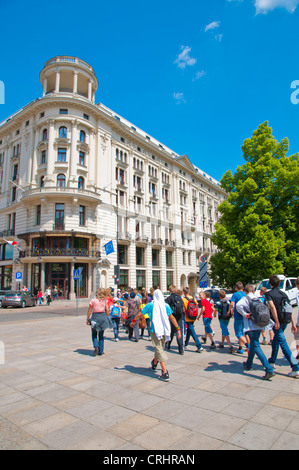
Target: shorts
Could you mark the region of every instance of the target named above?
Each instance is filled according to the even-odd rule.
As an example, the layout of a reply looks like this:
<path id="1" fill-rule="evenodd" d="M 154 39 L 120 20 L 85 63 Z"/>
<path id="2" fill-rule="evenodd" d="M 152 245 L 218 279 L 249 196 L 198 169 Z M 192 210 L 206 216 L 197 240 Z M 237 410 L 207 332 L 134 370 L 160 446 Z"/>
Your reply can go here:
<path id="1" fill-rule="evenodd" d="M 214 333 L 213 332 L 212 328 L 211 327 L 212 318 L 205 317 L 204 319 L 203 317 L 203 321 L 205 329 L 205 333 L 210 334 Z"/>
<path id="2" fill-rule="evenodd" d="M 158 339 L 155 333 L 151 332 L 150 331 L 151 337 L 151 339 L 155 349 L 155 356 L 161 364 L 161 362 L 166 362 L 167 358 L 167 355 L 164 349 L 165 347 L 165 337 L 164 337 L 159 340 Z"/>
<path id="3" fill-rule="evenodd" d="M 297 331 L 294 335 L 294 339 L 299 342 L 299 327 L 297 324 Z"/>
<path id="4" fill-rule="evenodd" d="M 243 319 L 235 319 L 234 322 L 234 328 L 235 334 L 238 339 L 243 336 L 244 336 L 244 323 Z"/>
<path id="5" fill-rule="evenodd" d="M 222 332 L 222 336 L 226 337 L 229 336 L 228 326 L 229 322 L 229 321 L 221 319 L 218 321 L 220 321 L 220 325 Z"/>

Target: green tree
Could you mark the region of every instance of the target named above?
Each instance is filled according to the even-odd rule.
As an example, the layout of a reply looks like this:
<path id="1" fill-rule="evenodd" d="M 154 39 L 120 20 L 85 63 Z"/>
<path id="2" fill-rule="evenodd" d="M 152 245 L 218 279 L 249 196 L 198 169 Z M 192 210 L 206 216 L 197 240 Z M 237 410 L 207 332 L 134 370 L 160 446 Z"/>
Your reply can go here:
<path id="1" fill-rule="evenodd" d="M 228 194 L 228 198 L 219 205 L 220 218 L 215 227 L 215 233 L 212 240 L 218 249 L 217 253 L 210 258 L 210 275 L 215 283 L 232 288 L 239 279 L 245 282 L 255 282 L 274 273 L 298 276 L 299 260 L 299 232 L 298 228 L 299 212 L 299 154 L 287 156 L 289 145 L 287 137 L 280 142 L 275 139 L 267 121 L 254 130 L 252 137 L 244 140 L 242 148 L 245 163 L 237 168 L 234 175 L 230 170 L 225 173 L 221 180 L 221 186 Z"/>

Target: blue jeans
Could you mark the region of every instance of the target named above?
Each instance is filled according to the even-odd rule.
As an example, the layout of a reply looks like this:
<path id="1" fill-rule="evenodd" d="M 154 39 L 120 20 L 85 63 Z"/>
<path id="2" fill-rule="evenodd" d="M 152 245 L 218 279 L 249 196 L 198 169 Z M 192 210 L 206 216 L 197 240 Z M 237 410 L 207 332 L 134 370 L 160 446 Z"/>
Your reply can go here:
<path id="1" fill-rule="evenodd" d="M 265 368 L 267 373 L 273 373 L 274 371 L 272 367 L 269 363 L 260 345 L 259 339 L 261 332 L 261 330 L 251 330 L 253 331 L 248 331 L 245 333 L 249 336 L 250 340 L 250 347 L 248 357 L 246 363 L 245 363 L 247 367 L 251 368 L 255 354 L 256 354 Z"/>
<path id="2" fill-rule="evenodd" d="M 270 357 L 269 362 L 274 363 L 276 362 L 277 357 L 280 346 L 285 357 L 288 361 L 293 371 L 299 371 L 299 366 L 288 345 L 285 337 L 284 332 L 288 324 L 281 324 L 279 330 L 273 328 L 274 337 L 272 343 L 272 352 Z"/>
<path id="3" fill-rule="evenodd" d="M 220 325 L 222 332 L 222 336 L 225 337 L 229 336 L 228 326 L 229 322 L 229 321 L 221 319 L 219 319 L 220 323 Z"/>
<path id="4" fill-rule="evenodd" d="M 203 317 L 203 321 L 205 329 L 205 333 L 210 334 L 214 333 L 213 332 L 212 328 L 211 327 L 212 318 L 205 317 L 204 319 Z"/>
<path id="5" fill-rule="evenodd" d="M 119 329 L 120 318 L 111 318 L 113 327 L 114 335 L 115 339 L 118 339 L 118 335 Z"/>
<path id="6" fill-rule="evenodd" d="M 102 330 L 98 332 L 97 331 L 96 329 L 92 328 L 91 327 L 92 335 L 92 339 L 94 348 L 97 347 L 99 348 L 99 353 L 103 354 L 104 350 L 104 331 Z"/>
<path id="7" fill-rule="evenodd" d="M 186 335 L 185 346 L 187 346 L 191 335 L 196 344 L 197 348 L 201 348 L 201 344 L 195 331 L 194 326 L 194 322 L 186 322 L 187 331 Z"/>

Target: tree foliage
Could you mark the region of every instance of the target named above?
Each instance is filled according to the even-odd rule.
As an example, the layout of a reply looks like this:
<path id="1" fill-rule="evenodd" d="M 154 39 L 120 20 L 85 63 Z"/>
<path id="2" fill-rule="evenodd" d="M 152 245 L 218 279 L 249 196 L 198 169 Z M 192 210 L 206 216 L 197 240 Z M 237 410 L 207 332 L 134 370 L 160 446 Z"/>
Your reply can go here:
<path id="1" fill-rule="evenodd" d="M 252 137 L 244 140 L 242 148 L 245 163 L 237 168 L 234 174 L 229 170 L 224 174 L 221 180 L 221 185 L 228 195 L 227 199 L 219 205 L 220 220 L 216 225 L 212 241 L 218 247 L 218 252 L 210 258 L 210 274 L 214 282 L 222 286 L 233 287 L 238 280 L 245 282 L 255 282 L 274 273 L 298 276 L 299 262 L 298 258 L 299 236 L 298 222 L 299 218 L 299 153 L 287 157 L 289 143 L 287 137 L 280 142 L 275 139 L 267 121 L 254 130 Z"/>

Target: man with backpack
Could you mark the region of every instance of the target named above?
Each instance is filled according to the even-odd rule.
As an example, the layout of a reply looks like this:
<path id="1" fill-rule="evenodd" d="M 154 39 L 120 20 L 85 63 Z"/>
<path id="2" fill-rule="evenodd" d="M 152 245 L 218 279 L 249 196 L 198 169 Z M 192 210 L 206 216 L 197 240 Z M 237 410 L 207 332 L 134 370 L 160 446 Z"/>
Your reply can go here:
<path id="1" fill-rule="evenodd" d="M 277 358 L 279 347 L 280 346 L 285 357 L 293 370 L 288 375 L 294 378 L 299 378 L 299 366 L 287 343 L 284 332 L 288 324 L 292 322 L 292 331 L 296 331 L 296 326 L 292 315 L 288 298 L 286 294 L 279 289 L 280 280 L 277 275 L 270 275 L 269 282 L 272 289 L 265 294 L 265 300 L 269 307 L 271 313 L 271 317 L 275 324 L 273 331 L 274 333 L 274 337 L 272 343 L 272 353 L 269 361 L 274 367 Z"/>
<path id="2" fill-rule="evenodd" d="M 186 332 L 185 347 L 187 347 L 191 336 L 194 340 L 197 347 L 196 352 L 201 353 L 203 349 L 201 344 L 195 331 L 194 324 L 195 320 L 197 320 L 199 312 L 198 309 L 198 302 L 190 294 L 190 289 L 191 288 L 187 287 L 182 290 L 184 294 L 183 299 L 185 314 L 185 322 L 187 330 Z"/>
<path id="3" fill-rule="evenodd" d="M 174 316 L 182 332 L 185 329 L 183 324 L 184 318 L 184 305 L 183 301 L 181 297 L 177 292 L 176 286 L 172 285 L 169 288 L 170 295 L 164 301 L 169 304 L 173 312 L 173 316 Z M 184 355 L 183 336 L 182 334 L 179 339 L 177 335 L 177 342 L 178 346 L 179 354 Z M 172 341 L 175 333 L 176 329 L 171 322 L 171 330 L 170 341 L 167 342 L 165 346 L 169 350 Z"/>
<path id="4" fill-rule="evenodd" d="M 270 313 L 266 306 L 258 299 L 253 295 L 254 287 L 249 284 L 245 286 L 244 291 L 246 295 L 242 297 L 236 306 L 238 312 L 244 319 L 244 330 L 250 339 L 250 346 L 247 361 L 243 363 L 245 370 L 251 370 L 255 354 L 256 354 L 265 368 L 266 373 L 263 379 L 269 380 L 276 375 L 273 368 L 267 359 L 262 349 L 259 341 L 260 335 L 262 330 L 272 328 L 274 324 L 270 319 Z M 261 307 L 259 311 L 259 303 Z M 268 315 L 266 310 L 266 308 L 268 311 Z"/>

